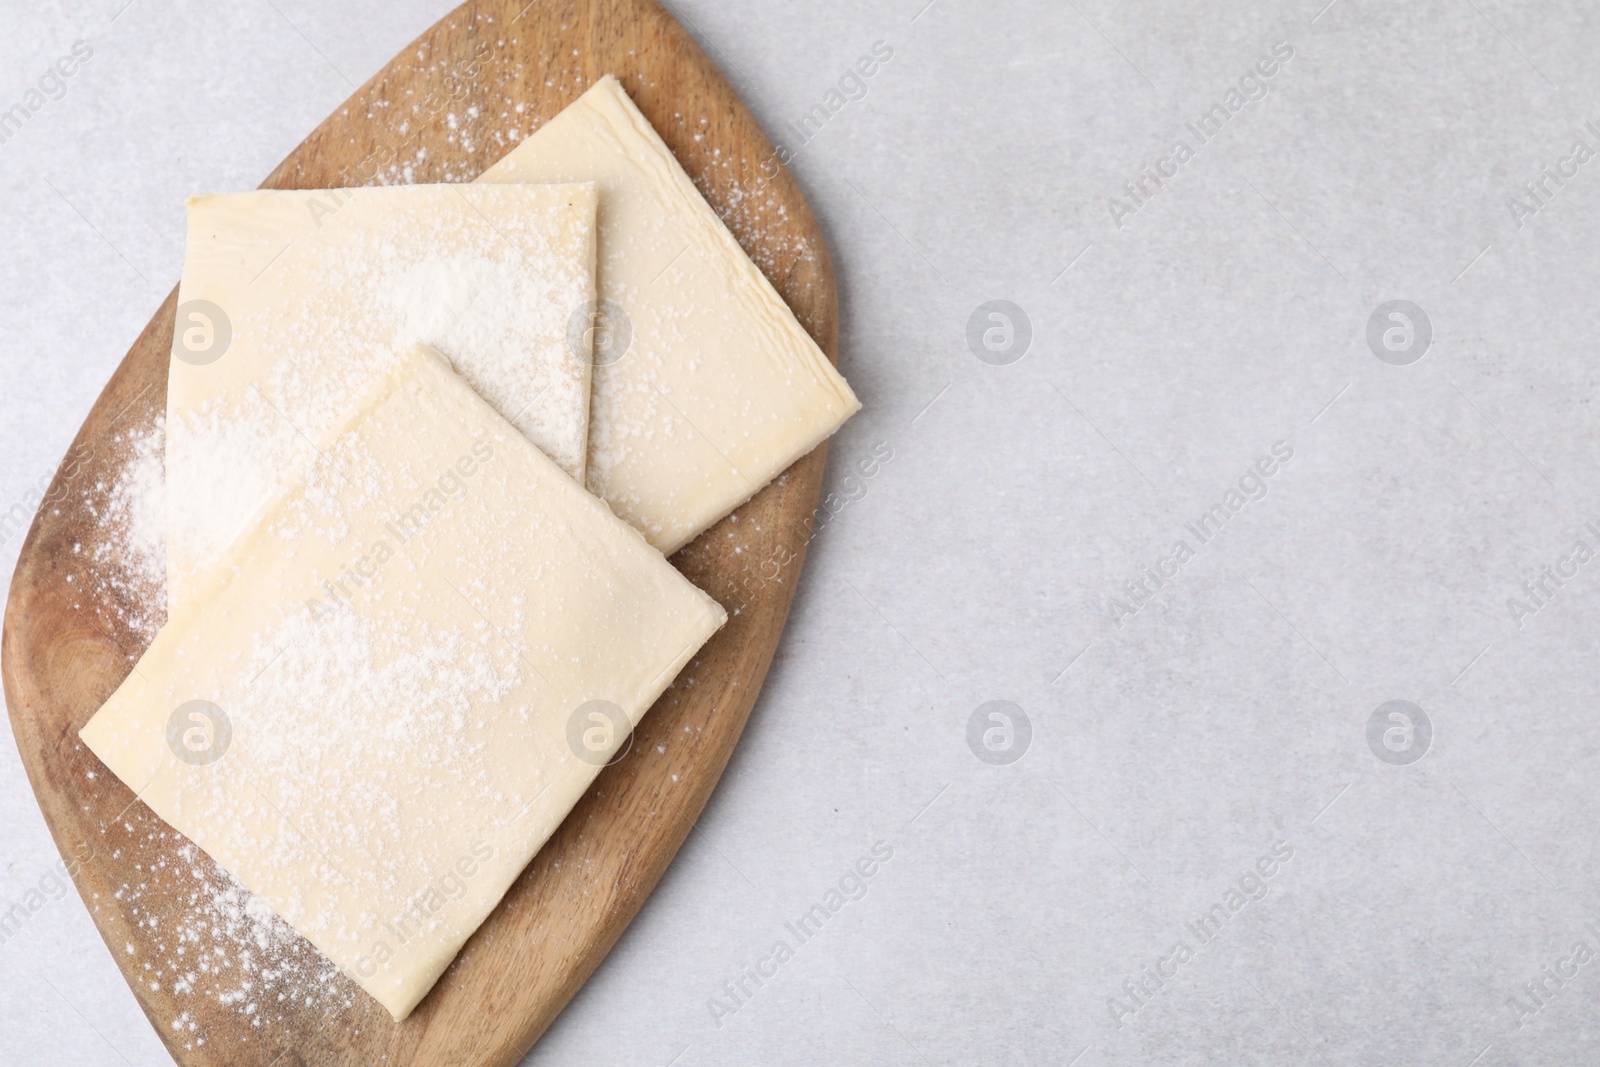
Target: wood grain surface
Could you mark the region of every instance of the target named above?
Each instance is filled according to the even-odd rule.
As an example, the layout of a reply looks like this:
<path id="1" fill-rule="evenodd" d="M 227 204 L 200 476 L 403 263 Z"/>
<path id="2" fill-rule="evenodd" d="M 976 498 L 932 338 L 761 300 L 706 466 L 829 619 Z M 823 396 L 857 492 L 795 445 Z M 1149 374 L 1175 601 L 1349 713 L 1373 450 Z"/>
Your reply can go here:
<path id="1" fill-rule="evenodd" d="M 216 906 L 195 888 L 220 884 L 211 862 L 158 819 L 81 744 L 76 733 L 128 673 L 164 616 L 164 591 L 118 579 L 120 543 L 104 521 L 106 492 L 130 461 L 131 442 L 163 417 L 176 290 L 141 334 L 98 399 L 41 506 L 21 553 L 5 614 L 2 669 L 14 736 L 42 811 L 93 919 L 154 1027 L 180 1064 L 232 1066 L 515 1064 L 604 958 L 690 832 L 745 725 L 782 631 L 805 552 L 826 458 L 821 446 L 740 509 L 737 528 L 725 521 L 674 556 L 674 565 L 731 610 L 732 617 L 645 718 L 629 754 L 605 771 L 410 1018 L 400 1025 L 296 936 L 255 952 L 252 974 L 269 965 L 278 978 L 322 974 L 309 995 L 287 999 L 259 980 L 237 1001 L 214 993 L 244 951 L 204 910 Z M 605 73 L 614 73 L 831 360 L 837 356 L 837 298 L 827 248 L 806 202 L 750 114 L 681 25 L 653 0 L 478 0 L 465 4 L 420 37 L 312 133 L 262 184 L 279 189 L 471 180 Z M 172 981 L 174 954 L 196 966 L 211 952 L 214 981 Z"/>

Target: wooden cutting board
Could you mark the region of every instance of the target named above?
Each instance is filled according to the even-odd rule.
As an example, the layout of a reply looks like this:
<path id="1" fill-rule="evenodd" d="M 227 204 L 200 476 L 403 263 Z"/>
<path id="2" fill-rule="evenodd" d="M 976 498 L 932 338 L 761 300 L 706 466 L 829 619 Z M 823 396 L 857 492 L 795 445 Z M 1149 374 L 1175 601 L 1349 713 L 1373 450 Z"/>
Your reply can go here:
<path id="1" fill-rule="evenodd" d="M 698 818 L 747 720 L 779 640 L 802 563 L 826 457 L 821 446 L 727 520 L 678 553 L 673 563 L 733 614 L 688 670 L 693 687 L 674 685 L 645 717 L 629 756 L 607 769 L 410 1018 L 400 1025 L 296 935 L 259 947 L 246 944 L 261 922 L 230 910 L 217 869 L 115 780 L 77 738 L 77 732 L 128 673 L 164 614 L 164 592 L 119 579 L 118 541 L 102 524 L 106 492 L 131 460 L 130 439 L 151 431 L 163 413 L 176 289 L 139 337 L 98 399 L 47 495 L 21 552 L 5 615 L 2 674 L 16 742 L 46 820 L 104 939 L 158 1033 L 181 1065 L 241 1066 L 515 1064 L 592 973 L 649 894 Z M 472 0 L 430 29 L 325 121 L 263 182 L 263 188 L 320 188 L 370 184 L 377 170 L 410 182 L 463 181 L 477 176 L 605 73 L 616 74 L 701 189 L 831 359 L 836 358 L 837 298 L 827 247 L 805 200 L 739 98 L 681 26 L 652 0 Z M 638 758 L 669 738 L 665 756 Z"/>

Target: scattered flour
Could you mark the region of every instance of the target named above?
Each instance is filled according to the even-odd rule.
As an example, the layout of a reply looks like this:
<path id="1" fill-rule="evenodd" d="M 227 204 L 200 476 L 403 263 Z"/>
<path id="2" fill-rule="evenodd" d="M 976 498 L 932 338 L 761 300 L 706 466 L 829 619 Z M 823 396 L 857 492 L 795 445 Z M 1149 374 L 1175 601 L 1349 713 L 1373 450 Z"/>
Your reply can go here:
<path id="1" fill-rule="evenodd" d="M 99 535 L 86 553 L 77 545 L 74 549 L 87 556 L 84 568 L 68 578 L 83 585 L 79 593 L 113 612 L 112 624 L 146 644 L 165 622 L 166 498 L 163 458 L 166 422 L 159 415 L 149 426 L 117 433 L 109 442 L 117 473 L 110 481 L 97 481 L 86 494 L 85 510 L 99 522 Z"/>
<path id="2" fill-rule="evenodd" d="M 586 462 L 590 399 L 590 367 L 584 359 L 547 360 L 534 358 L 533 352 L 561 348 L 561 338 L 569 338 L 571 317 L 578 309 L 551 299 L 542 278 L 517 269 L 513 260 L 523 258 L 515 249 L 496 255 L 434 255 L 385 276 L 378 285 L 377 299 L 403 323 L 402 334 L 437 347 L 476 391 L 579 482 L 583 481 Z M 482 308 L 505 309 L 496 315 L 473 311 Z"/>
<path id="3" fill-rule="evenodd" d="M 191 1049 L 206 1045 L 205 1024 L 221 1010 L 247 1019 L 253 1028 L 271 1026 L 308 1008 L 331 1013 L 351 1006 L 356 994 L 334 966 L 268 907 L 180 835 L 162 826 L 154 835 L 180 844 L 142 871 L 141 881 L 124 883 L 114 895 L 124 914 L 141 928 L 144 949 L 127 946 L 129 955 L 140 955 L 141 980 L 153 992 L 163 992 L 188 1005 L 170 1023 L 175 1039 Z M 161 915 L 170 914 L 174 895 L 183 904 L 177 923 L 164 923 Z M 147 897 L 157 908 L 146 910 Z"/>

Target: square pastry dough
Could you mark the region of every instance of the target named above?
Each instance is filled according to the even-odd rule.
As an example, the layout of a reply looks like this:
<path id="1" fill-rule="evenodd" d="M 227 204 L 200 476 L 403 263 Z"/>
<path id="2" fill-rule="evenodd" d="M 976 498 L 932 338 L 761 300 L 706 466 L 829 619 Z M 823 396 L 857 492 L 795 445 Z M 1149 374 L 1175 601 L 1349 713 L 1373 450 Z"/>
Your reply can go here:
<path id="1" fill-rule="evenodd" d="M 592 181 L 600 188 L 599 304 L 594 322 L 595 360 L 588 486 L 669 555 L 739 505 L 831 434 L 861 407 L 848 386 L 709 204 L 617 80 L 609 74 L 488 170 L 478 183 Z"/>
<path id="2" fill-rule="evenodd" d="M 591 379 L 588 337 L 568 325 L 594 297 L 596 192 L 590 184 L 498 188 L 446 185 L 306 191 L 261 191 L 190 198 L 187 248 L 176 319 L 167 400 L 168 604 L 173 611 L 291 472 L 315 453 L 397 352 L 417 341 L 436 347 L 484 398 L 581 483 L 585 474 Z"/>
<path id="3" fill-rule="evenodd" d="M 261 513 L 183 600 L 127 679 L 80 733 L 88 747 L 157 814 L 199 846 L 401 1020 L 412 1010 L 667 686 L 725 620 L 725 612 L 483 401 L 436 353 L 419 347 L 395 361 L 303 473 Z"/>

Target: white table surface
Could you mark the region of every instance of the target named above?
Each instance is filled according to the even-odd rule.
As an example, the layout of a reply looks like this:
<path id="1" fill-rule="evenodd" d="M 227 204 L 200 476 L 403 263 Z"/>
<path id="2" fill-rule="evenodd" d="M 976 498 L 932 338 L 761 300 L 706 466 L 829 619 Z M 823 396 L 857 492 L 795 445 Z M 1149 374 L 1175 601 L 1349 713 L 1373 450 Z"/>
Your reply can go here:
<path id="1" fill-rule="evenodd" d="M 816 541 L 775 666 L 733 762 L 692 838 L 608 960 L 527 1059 L 529 1064 L 1427 1064 L 1486 1067 L 1595 1062 L 1600 964 L 1571 962 L 1578 942 L 1600 955 L 1600 561 L 1587 565 L 1520 621 L 1506 604 L 1600 520 L 1595 284 L 1600 278 L 1600 159 L 1590 160 L 1519 222 L 1507 201 L 1600 129 L 1600 17 L 1590 5 L 1482 0 L 1244 2 L 820 0 L 784 4 L 681 0 L 678 10 L 777 137 L 880 40 L 894 56 L 792 163 L 831 240 L 843 302 L 842 367 L 867 407 L 833 442 L 830 483 L 882 441 L 894 456 Z M 11 105 L 79 38 L 94 56 L 0 153 L 0 512 L 53 470 L 103 383 L 179 274 L 186 193 L 252 187 L 351 91 L 450 6 L 449 0 L 132 0 L 43 0 L 0 8 L 0 108 Z M 71 890 L 0 945 L 0 1063 L 91 1065 L 169 1061 Z M 57 858 L 13 746 L 0 744 L 0 909 L 37 887 Z M 714 1019 L 711 1003 L 879 840 L 894 858 L 736 1013 Z M 1032 344 L 1018 362 L 991 366 L 968 348 L 968 318 L 987 300 L 1012 300 L 1029 317 Z M 1033 736 L 1020 760 L 994 766 L 968 748 L 968 718 L 991 699 L 1023 708 Z M 1408 366 L 1379 360 L 1365 338 L 1369 316 L 1391 299 L 1424 309 L 1432 344 Z M 1433 726 L 1424 758 L 1401 765 L 1368 744 L 1368 720 L 1388 700 L 1412 701 Z M 1185 130 L 1280 41 L 1295 53 L 1207 144 Z M 1185 529 L 1281 441 L 1294 454 L 1207 544 Z M 1206 944 L 1189 927 L 1276 846 L 1290 855 Z M 1184 537 L 1196 552 L 1140 609 L 1113 620 L 1114 598 Z M 1110 200 L 1182 138 L 1194 152 L 1137 211 L 1115 220 Z M 1149 967 L 1171 975 L 1136 1013 L 1121 987 Z M 8 575 L 21 537 L 0 546 Z"/>

